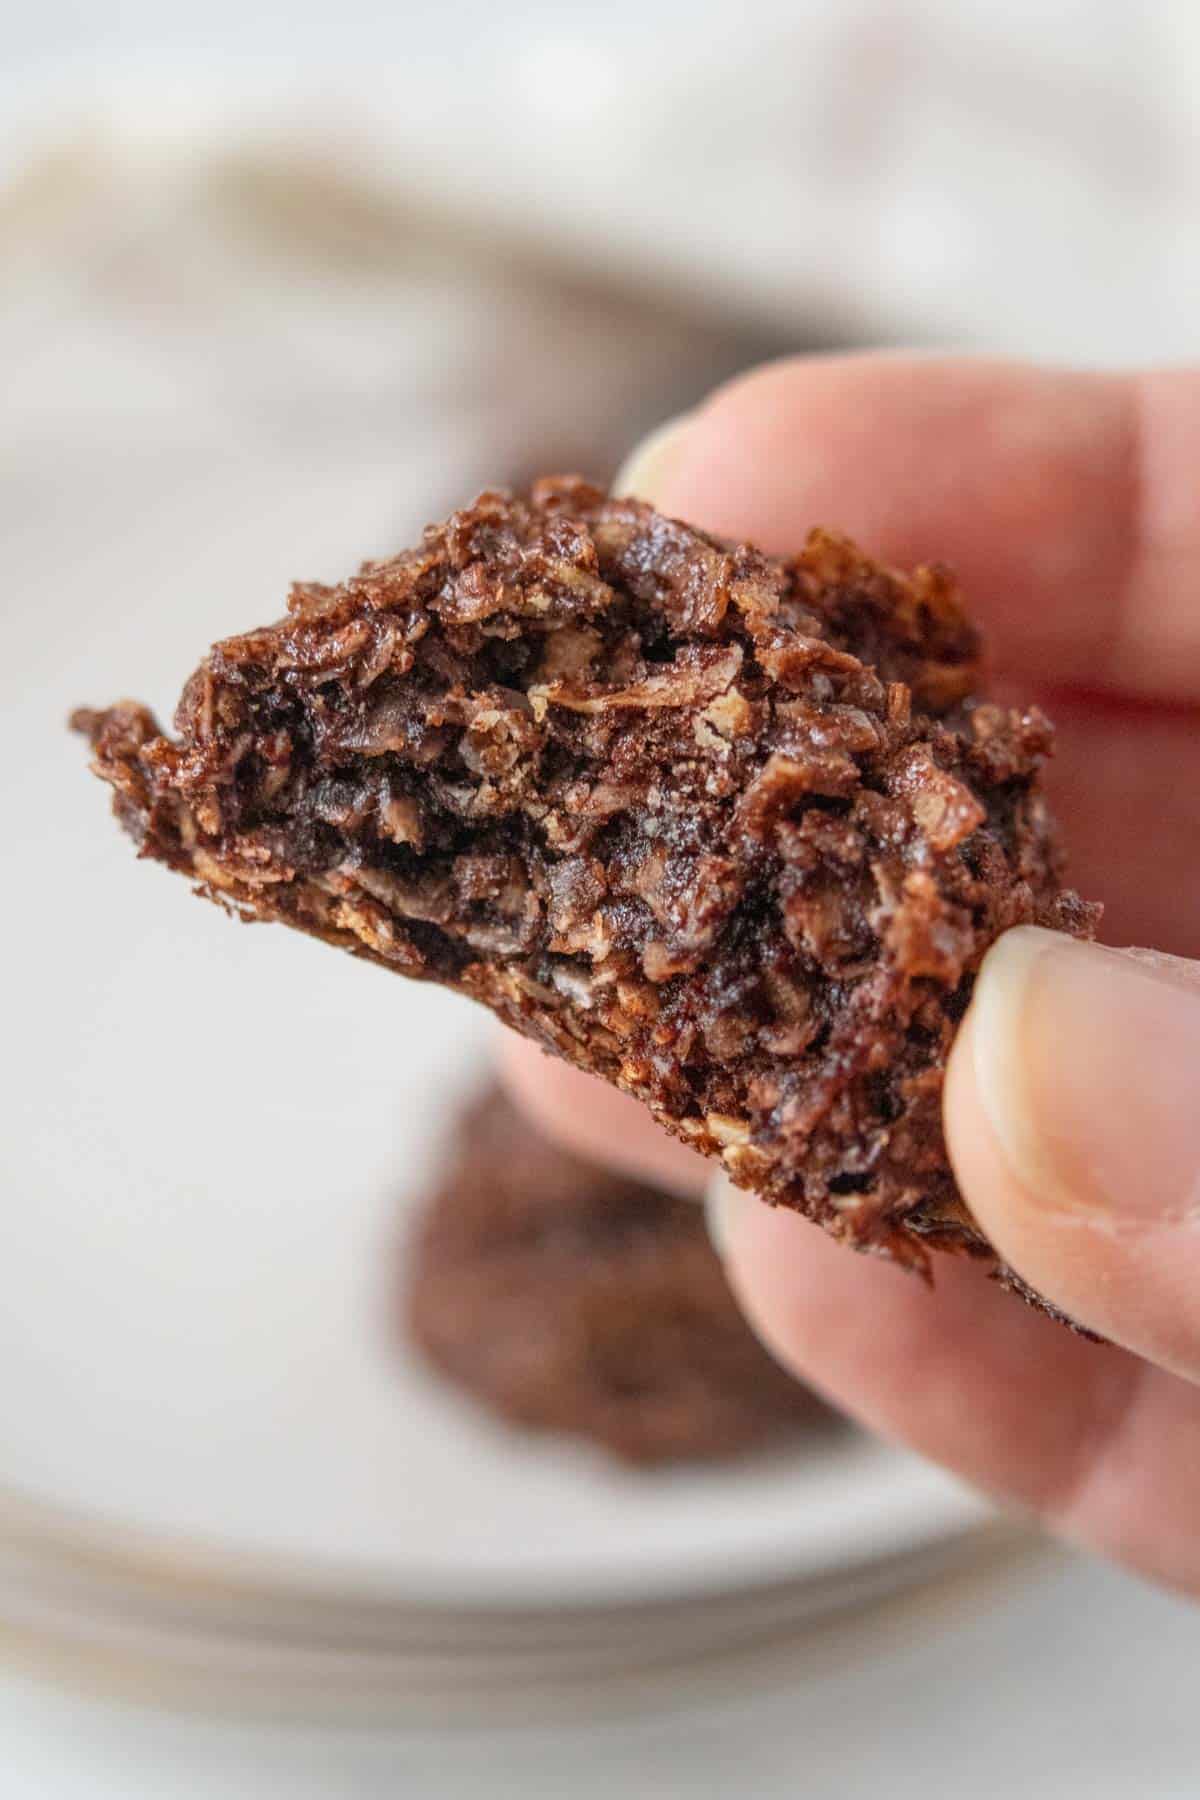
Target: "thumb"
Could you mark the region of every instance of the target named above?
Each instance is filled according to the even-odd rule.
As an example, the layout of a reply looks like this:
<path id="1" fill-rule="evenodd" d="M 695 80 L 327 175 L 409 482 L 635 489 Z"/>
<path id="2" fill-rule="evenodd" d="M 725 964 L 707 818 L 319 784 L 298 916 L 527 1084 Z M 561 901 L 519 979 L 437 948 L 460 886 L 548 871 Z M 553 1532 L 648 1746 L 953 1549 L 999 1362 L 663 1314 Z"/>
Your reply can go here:
<path id="1" fill-rule="evenodd" d="M 1115 951 L 1031 927 L 1006 933 L 988 952 L 951 1058 L 945 1097 L 945 1124 L 951 1159 L 966 1201 L 1000 1253 L 1022 1276 L 1079 1322 L 1172 1371 L 1200 1381 L 1200 964 L 1146 951 Z"/>

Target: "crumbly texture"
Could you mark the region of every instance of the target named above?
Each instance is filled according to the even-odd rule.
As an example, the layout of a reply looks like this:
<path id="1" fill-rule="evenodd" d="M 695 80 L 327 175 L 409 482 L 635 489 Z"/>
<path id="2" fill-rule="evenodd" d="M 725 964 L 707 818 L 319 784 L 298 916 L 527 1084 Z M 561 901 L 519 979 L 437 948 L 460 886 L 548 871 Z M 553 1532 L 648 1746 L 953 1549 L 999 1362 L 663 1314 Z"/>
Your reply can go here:
<path id="1" fill-rule="evenodd" d="M 277 919 L 396 971 L 463 991 L 550 1051 L 638 1096 L 661 1124 L 771 1202 L 794 1206 L 845 1242 L 927 1272 L 932 1248 L 993 1256 L 954 1185 L 939 1120 L 945 1061 L 984 951 L 1005 928 L 1028 922 L 1089 936 L 1098 911 L 1061 886 L 1062 859 L 1037 776 L 1053 735 L 1043 714 L 979 701 L 980 645 L 949 572 L 934 566 L 904 576 L 873 564 L 848 541 L 817 529 L 794 559 L 766 558 L 569 478 L 541 481 L 527 498 L 492 492 L 426 533 L 423 543 L 336 586 L 297 585 L 285 620 L 218 644 L 185 687 L 171 738 L 135 703 L 78 715 L 121 820 L 142 848 L 246 919 Z"/>
<path id="2" fill-rule="evenodd" d="M 745 1324 L 707 1237 L 699 1207 L 580 1160 L 538 1135 L 499 1092 L 483 1095 L 455 1125 L 453 1153 L 440 1186 L 417 1222 L 406 1265 L 404 1312 L 409 1334 L 432 1365 L 487 1406 L 519 1425 L 586 1437 L 628 1462 L 644 1463 L 728 1457 L 785 1437 L 830 1416 L 818 1400 L 774 1363 Z"/>

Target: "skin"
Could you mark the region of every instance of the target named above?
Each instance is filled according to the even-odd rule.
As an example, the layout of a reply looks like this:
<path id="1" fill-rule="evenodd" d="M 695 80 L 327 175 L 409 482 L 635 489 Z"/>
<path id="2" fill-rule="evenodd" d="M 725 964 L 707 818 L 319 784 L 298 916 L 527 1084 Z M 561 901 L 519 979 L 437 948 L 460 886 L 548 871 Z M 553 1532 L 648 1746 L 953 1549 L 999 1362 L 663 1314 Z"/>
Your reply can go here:
<path id="1" fill-rule="evenodd" d="M 954 1049 L 944 1106 L 948 1145 L 965 1197 L 1001 1251 L 1036 1287 L 1113 1341 L 1100 1347 L 1063 1331 L 994 1288 L 977 1268 L 942 1258 L 933 1292 L 889 1265 L 850 1254 L 799 1218 L 722 1187 L 720 1236 L 731 1278 L 751 1321 L 782 1361 L 873 1430 L 916 1447 L 1069 1539 L 1191 1593 L 1200 1592 L 1200 1133 L 1183 1117 L 1185 1076 L 1200 1065 L 1200 992 L 1195 965 L 1161 965 L 1173 1014 L 1159 1031 L 1156 995 L 1093 949 L 1068 968 L 1039 962 L 1038 991 L 1021 989 L 1037 1080 L 1019 1130 L 1005 1125 L 1016 1100 L 997 1093 L 984 1009 L 973 1003 Z M 1105 942 L 1150 944 L 1184 959 L 1200 954 L 1200 836 L 1195 799 L 1200 769 L 1200 372 L 1070 373 L 975 359 L 889 355 L 784 361 L 721 389 L 635 468 L 629 485 L 668 512 L 776 552 L 794 548 L 815 521 L 849 531 L 871 553 L 904 567 L 935 558 L 953 565 L 992 647 L 997 687 L 1044 703 L 1061 730 L 1049 787 L 1072 851 L 1072 884 L 1106 901 Z M 511 1040 L 503 1054 L 510 1088 L 543 1126 L 578 1149 L 699 1195 L 712 1170 L 659 1131 L 635 1103 Z M 1075 1167 L 1069 1194 L 1028 1145 L 1052 1134 L 1056 1098 L 1083 1116 L 1093 1095 L 1105 1167 L 1140 1171 L 1110 1194 Z M 1071 1048 L 1072 1094 L 1055 1095 L 1058 1030 Z M 988 961 L 983 981 L 1012 986 L 1012 969 Z M 1154 1056 L 1172 1058 L 1167 1086 L 1153 1078 Z"/>

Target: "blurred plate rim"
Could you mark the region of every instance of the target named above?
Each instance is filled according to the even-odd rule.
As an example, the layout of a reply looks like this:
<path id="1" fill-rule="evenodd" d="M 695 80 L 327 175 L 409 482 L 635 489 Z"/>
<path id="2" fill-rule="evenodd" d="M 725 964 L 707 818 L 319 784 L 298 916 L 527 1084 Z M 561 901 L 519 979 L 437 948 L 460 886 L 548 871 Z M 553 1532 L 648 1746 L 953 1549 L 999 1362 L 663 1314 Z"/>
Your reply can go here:
<path id="1" fill-rule="evenodd" d="M 598 1563 L 584 1570 L 516 1563 L 502 1571 L 465 1561 L 460 1582 L 447 1582 L 444 1569 L 424 1580 L 419 1569 L 370 1571 L 329 1557 L 294 1557 L 282 1552 L 253 1552 L 167 1535 L 0 1486 L 0 1547 L 51 1565 L 152 1592 L 183 1596 L 219 1590 L 251 1607 L 336 1607 L 382 1615 L 413 1609 L 449 1617 L 628 1612 L 729 1599 L 790 1584 L 813 1587 L 833 1577 L 865 1576 L 871 1569 L 994 1532 L 998 1516 L 987 1501 L 932 1466 L 881 1445 L 874 1467 L 863 1470 L 872 1502 L 871 1516 L 846 1533 L 835 1552 L 828 1542 L 783 1546 L 772 1536 L 732 1557 L 726 1545 L 719 1570 L 701 1570 L 696 1559 L 659 1570 L 650 1579 L 644 1566 Z"/>

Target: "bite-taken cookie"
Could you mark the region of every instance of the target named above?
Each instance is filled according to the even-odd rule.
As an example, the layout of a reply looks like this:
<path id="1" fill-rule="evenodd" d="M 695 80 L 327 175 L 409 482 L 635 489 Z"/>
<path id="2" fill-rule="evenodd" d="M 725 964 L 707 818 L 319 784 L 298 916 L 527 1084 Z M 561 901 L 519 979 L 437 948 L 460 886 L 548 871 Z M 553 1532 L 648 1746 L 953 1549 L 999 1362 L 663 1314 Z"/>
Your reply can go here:
<path id="1" fill-rule="evenodd" d="M 136 703 L 77 715 L 121 820 L 141 847 L 246 919 L 278 919 L 408 976 L 437 981 L 479 1000 L 545 1048 L 637 1095 L 660 1123 L 770 1201 L 795 1207 L 847 1243 L 927 1272 L 932 1248 L 996 1259 L 953 1182 L 939 1118 L 944 1065 L 983 953 L 1004 929 L 1026 922 L 1089 936 L 1099 911 L 1062 886 L 1062 858 L 1038 779 L 1053 733 L 1039 710 L 1003 708 L 979 699 L 980 645 L 949 572 L 930 566 L 907 576 L 876 566 L 849 542 L 817 529 L 793 559 L 767 558 L 569 478 L 540 481 L 527 498 L 488 492 L 405 551 L 335 586 L 297 585 L 283 621 L 217 644 L 185 687 L 172 738 Z"/>
<path id="2" fill-rule="evenodd" d="M 536 1132 L 498 1089 L 480 1098 L 455 1124 L 452 1153 L 435 1193 L 417 1221 L 406 1262 L 404 1309 L 408 1332 L 431 1364 L 496 1412 L 523 1426 L 587 1437 L 630 1463 L 730 1457 L 828 1417 L 822 1404 L 775 1363 L 746 1326 L 707 1236 L 700 1207 L 637 1181 L 605 1171 L 566 1152 Z"/>

